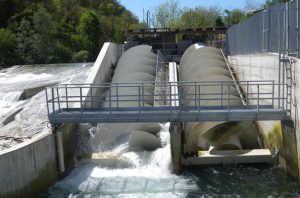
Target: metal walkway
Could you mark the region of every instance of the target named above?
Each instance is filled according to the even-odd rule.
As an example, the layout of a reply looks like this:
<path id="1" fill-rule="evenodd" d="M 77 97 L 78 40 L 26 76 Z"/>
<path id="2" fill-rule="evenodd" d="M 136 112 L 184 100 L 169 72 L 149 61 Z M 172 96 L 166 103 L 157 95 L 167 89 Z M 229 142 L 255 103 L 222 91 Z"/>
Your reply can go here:
<path id="1" fill-rule="evenodd" d="M 50 88 L 46 90 L 48 116 L 51 124 L 68 123 L 119 123 L 142 122 L 184 122 L 207 121 L 242 121 L 265 120 L 281 120 L 290 119 L 287 115 L 287 98 L 278 97 L 276 91 L 279 86 L 287 86 L 277 84 L 273 81 L 206 81 L 204 82 L 188 82 L 166 83 L 125 83 L 103 84 L 66 84 Z M 237 83 L 244 91 L 242 98 L 238 96 L 232 97 L 229 91 L 235 88 Z M 159 95 L 148 91 L 158 87 L 165 91 Z M 192 89 L 194 94 L 184 94 L 184 89 Z M 206 90 L 204 95 L 200 90 Z M 213 90 L 208 93 L 207 90 Z M 160 104 L 155 106 L 152 104 Z M 179 90 L 174 92 L 175 89 Z"/>

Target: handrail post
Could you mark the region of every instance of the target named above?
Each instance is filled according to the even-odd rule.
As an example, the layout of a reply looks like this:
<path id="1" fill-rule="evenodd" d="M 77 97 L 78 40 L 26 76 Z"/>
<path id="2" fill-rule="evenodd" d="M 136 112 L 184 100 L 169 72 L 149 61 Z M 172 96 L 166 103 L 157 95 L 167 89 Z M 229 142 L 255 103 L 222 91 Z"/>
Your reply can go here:
<path id="1" fill-rule="evenodd" d="M 142 105 L 144 109 L 145 105 L 145 101 L 144 90 L 144 83 L 142 83 L 142 99 L 143 103 L 142 104 L 144 105 Z M 154 90 L 154 89 L 153 88 L 153 90 Z M 153 104 L 154 104 L 154 103 L 153 102 Z"/>
<path id="2" fill-rule="evenodd" d="M 94 85 L 90 84 L 90 89 L 91 95 L 90 93 L 91 99 L 90 98 L 91 103 L 91 109 L 93 109 L 93 86 Z"/>
<path id="3" fill-rule="evenodd" d="M 49 103 L 48 99 L 49 101 L 48 96 L 48 89 L 46 88 L 45 90 L 46 94 L 46 98 L 47 108 L 48 116 L 50 112 L 49 111 Z"/>
<path id="4" fill-rule="evenodd" d="M 68 109 L 69 108 L 68 101 L 68 95 L 67 91 L 68 93 L 67 85 L 66 83 L 65 88 L 65 90 L 66 94 L 65 92 L 66 98 L 66 108 Z"/>
<path id="5" fill-rule="evenodd" d="M 60 100 L 59 92 L 59 88 L 58 85 L 56 89 L 57 95 L 57 99 L 59 111 L 61 111 Z"/>
<path id="6" fill-rule="evenodd" d="M 111 87 L 110 85 L 109 92 L 109 113 L 111 117 L 111 115 L 112 101 L 111 102 L 112 98 L 111 91 Z"/>
<path id="7" fill-rule="evenodd" d="M 223 93 L 224 95 L 223 90 L 223 80 L 221 83 L 221 106 L 223 107 L 224 106 L 223 103 Z"/>
<path id="8" fill-rule="evenodd" d="M 228 90 L 228 99 L 227 97 L 228 103 L 227 110 L 228 116 L 229 118 L 230 108 L 230 85 L 228 82 L 227 86 Z"/>
<path id="9" fill-rule="evenodd" d="M 55 100 L 54 92 L 54 88 L 52 86 L 51 90 L 52 98 L 52 106 L 53 114 L 55 115 L 56 114 L 55 111 L 55 104 L 54 100 Z"/>
<path id="10" fill-rule="evenodd" d="M 201 109 L 200 111 L 201 107 L 201 85 L 198 85 L 198 92 L 199 96 L 198 101 L 198 114 L 200 114 Z"/>
<path id="11" fill-rule="evenodd" d="M 194 103 L 196 109 L 197 106 L 197 91 L 196 87 L 197 89 L 196 85 L 196 81 L 194 84 L 194 91 L 195 89 L 194 94 L 195 94 L 194 97 Z"/>
<path id="12" fill-rule="evenodd" d="M 82 87 L 80 87 L 80 103 L 81 115 L 83 113 L 82 100 Z"/>
<path id="13" fill-rule="evenodd" d="M 247 89 L 246 93 L 247 91 L 246 96 L 246 104 L 248 107 L 249 103 L 249 81 L 247 81 Z"/>
<path id="14" fill-rule="evenodd" d="M 116 83 L 116 105 L 118 109 L 119 107 L 119 93 L 118 88 L 118 86 L 119 88 L 118 83 Z"/>
<path id="15" fill-rule="evenodd" d="M 139 98 L 138 96 L 139 100 L 138 98 L 139 104 L 139 121 L 141 117 L 141 87 L 142 86 L 138 85 L 138 92 Z"/>
<path id="16" fill-rule="evenodd" d="M 257 86 L 257 90 L 258 88 L 257 95 L 257 115 L 259 112 L 259 97 L 260 93 L 259 89 L 260 87 L 258 83 Z"/>
<path id="17" fill-rule="evenodd" d="M 275 86 L 274 88 L 275 85 L 273 80 L 272 85 L 272 108 L 274 108 L 274 94 Z"/>

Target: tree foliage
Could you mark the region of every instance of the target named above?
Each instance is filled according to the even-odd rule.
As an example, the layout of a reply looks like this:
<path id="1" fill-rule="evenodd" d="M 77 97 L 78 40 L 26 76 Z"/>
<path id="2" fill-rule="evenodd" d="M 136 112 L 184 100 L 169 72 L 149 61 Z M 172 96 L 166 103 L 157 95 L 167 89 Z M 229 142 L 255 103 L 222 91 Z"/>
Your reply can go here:
<path id="1" fill-rule="evenodd" d="M 16 53 L 15 52 L 17 40 L 16 39 L 16 35 L 9 30 L 7 29 L 0 29 L 0 66 L 12 64 L 16 63 L 15 62 L 15 60 L 13 58 L 12 54 Z"/>
<path id="2" fill-rule="evenodd" d="M 178 20 L 180 16 L 182 11 L 179 6 L 179 1 L 171 0 L 163 3 L 158 6 L 157 7 L 155 11 L 156 14 L 155 15 L 157 23 L 159 27 L 170 27 L 175 26 L 175 25 Z"/>
<path id="3" fill-rule="evenodd" d="M 51 63 L 58 62 L 70 62 L 78 60 L 94 61 L 100 50 L 104 41 L 121 42 L 123 38 L 123 30 L 127 28 L 138 28 L 140 25 L 136 17 L 116 0 L 45 0 L 41 1 L 37 0 L 0 0 L 0 23 L 1 33 L 7 37 L 1 36 L 0 49 L 6 49 L 10 52 L 9 57 L 4 50 L 0 50 L 1 66 L 7 66 L 17 64 Z M 4 43 L 3 38 L 8 38 L 7 35 L 10 35 L 9 43 Z M 14 48 L 12 49 L 11 45 L 7 45 L 14 42 Z"/>
<path id="4" fill-rule="evenodd" d="M 264 3 L 264 8 L 268 8 L 274 6 L 274 5 L 278 5 L 282 3 L 288 2 L 291 0 L 266 0 L 265 5 Z"/>

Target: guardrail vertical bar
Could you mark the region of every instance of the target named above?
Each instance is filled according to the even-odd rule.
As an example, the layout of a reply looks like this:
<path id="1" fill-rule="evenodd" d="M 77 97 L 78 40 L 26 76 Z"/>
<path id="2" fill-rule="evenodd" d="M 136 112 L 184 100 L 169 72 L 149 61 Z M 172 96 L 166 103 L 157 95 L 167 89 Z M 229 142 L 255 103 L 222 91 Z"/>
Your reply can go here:
<path id="1" fill-rule="evenodd" d="M 194 103 L 196 109 L 197 106 L 197 85 L 195 81 L 194 86 L 194 95 L 195 93 L 194 98 Z"/>
<path id="2" fill-rule="evenodd" d="M 56 114 L 55 111 L 55 104 L 54 100 L 55 100 L 54 92 L 54 88 L 52 86 L 51 90 L 52 98 L 52 106 L 53 114 L 55 115 Z"/>
<path id="3" fill-rule="evenodd" d="M 50 111 L 49 113 L 49 107 L 48 94 L 48 89 L 47 88 L 45 89 L 46 95 L 46 101 L 47 105 L 46 103 L 47 107 L 47 111 L 49 115 Z"/>
<path id="4" fill-rule="evenodd" d="M 230 108 L 230 84 L 227 85 L 228 92 L 228 96 L 227 100 L 228 104 L 227 109 L 228 116 L 229 118 Z"/>
<path id="5" fill-rule="evenodd" d="M 285 99 L 285 103 L 286 107 L 285 105 L 285 110 L 292 110 L 288 108 L 288 101 L 289 97 L 288 99 L 288 93 L 286 93 L 285 97 L 284 101 Z M 288 85 L 286 82 L 286 92 L 288 92 Z M 290 100 L 290 102 L 291 102 L 291 101 Z"/>
<path id="6" fill-rule="evenodd" d="M 246 104 L 248 107 L 249 103 L 249 81 L 247 81 L 247 85 L 246 96 Z"/>
<path id="7" fill-rule="evenodd" d="M 198 102 L 198 113 L 200 113 L 201 103 L 201 85 L 198 85 L 198 95 L 199 93 Z"/>
<path id="8" fill-rule="evenodd" d="M 65 88 L 65 90 L 66 94 L 65 92 L 66 100 L 66 108 L 69 109 L 68 100 L 68 95 L 67 91 L 68 93 L 67 85 L 66 83 Z"/>
<path id="9" fill-rule="evenodd" d="M 111 101 L 112 103 L 111 99 L 112 101 L 111 89 L 111 85 L 109 88 L 109 115 L 110 113 L 109 119 L 111 117 L 111 113 L 113 113 L 111 111 L 112 105 Z"/>
<path id="10" fill-rule="evenodd" d="M 274 108 L 274 97 L 275 85 L 273 80 L 272 85 L 272 108 Z"/>
<path id="11" fill-rule="evenodd" d="M 119 107 L 119 95 L 118 86 L 119 88 L 118 83 L 116 83 L 116 101 L 117 99 L 116 105 L 118 109 Z"/>
<path id="12" fill-rule="evenodd" d="M 90 84 L 90 94 L 91 100 L 90 98 L 91 104 L 91 108 L 93 108 L 93 86 L 94 85 Z"/>
<path id="13" fill-rule="evenodd" d="M 258 83 L 257 85 L 257 90 L 258 88 L 257 95 L 257 115 L 259 112 L 259 99 L 260 91 L 260 87 Z"/>
<path id="14" fill-rule="evenodd" d="M 221 83 L 221 106 L 223 107 L 224 106 L 223 101 L 223 97 L 224 92 L 223 88 L 224 90 L 223 85 L 223 80 Z"/>
<path id="15" fill-rule="evenodd" d="M 144 83 L 142 83 L 142 97 L 143 105 L 141 106 L 145 107 L 145 102 L 144 89 Z M 153 88 L 153 90 L 154 90 L 154 89 Z M 154 104 L 154 103 L 153 102 L 153 104 Z"/>
<path id="16" fill-rule="evenodd" d="M 58 107 L 61 112 L 60 100 L 59 91 L 59 87 L 57 87 L 56 89 L 57 95 L 57 97 Z"/>
<path id="17" fill-rule="evenodd" d="M 138 87 L 138 92 L 139 98 L 138 96 L 139 100 L 138 98 L 139 104 L 139 118 L 138 118 L 140 121 L 141 117 L 141 88 L 139 84 Z"/>
<path id="18" fill-rule="evenodd" d="M 80 87 L 80 104 L 81 114 L 83 114 L 82 101 L 82 87 Z"/>

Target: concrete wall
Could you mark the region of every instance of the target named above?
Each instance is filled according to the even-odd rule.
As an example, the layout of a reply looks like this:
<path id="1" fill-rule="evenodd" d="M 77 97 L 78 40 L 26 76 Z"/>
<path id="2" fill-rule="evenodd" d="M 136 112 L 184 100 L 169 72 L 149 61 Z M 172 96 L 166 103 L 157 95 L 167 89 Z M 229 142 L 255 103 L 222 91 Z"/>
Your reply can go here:
<path id="1" fill-rule="evenodd" d="M 55 182 L 58 177 L 56 167 L 56 159 L 54 145 L 54 139 L 52 135 L 49 130 L 39 135 L 36 136 L 32 139 L 4 151 L 0 152 L 0 173 L 1 177 L 0 182 L 0 197 L 34 197 L 41 192 L 46 190 L 49 186 Z"/>
<path id="2" fill-rule="evenodd" d="M 265 147 L 272 148 L 270 149 L 276 148 L 280 154 L 280 164 L 285 167 L 288 172 L 295 177 L 299 178 L 300 150 L 300 122 L 299 117 L 300 113 L 298 109 L 300 95 L 299 94 L 300 77 L 299 72 L 300 60 L 295 58 L 295 62 L 292 66 L 293 71 L 292 78 L 293 76 L 292 95 L 292 102 L 291 117 L 294 123 L 288 122 L 272 121 L 264 122 L 257 122 L 259 128 L 263 139 Z M 274 80 L 278 83 L 279 65 L 279 61 L 278 54 L 264 53 L 258 53 L 260 54 L 238 55 L 228 57 L 229 61 L 236 75 L 239 80 Z M 274 92 L 277 93 L 277 88 Z"/>
<path id="3" fill-rule="evenodd" d="M 67 124 L 61 126 L 58 130 L 62 133 L 62 137 L 64 162 L 66 169 L 65 173 L 60 174 L 57 169 L 57 162 L 55 137 L 51 130 L 46 127 L 44 131 L 31 139 L 6 150 L 0 152 L 0 197 L 36 197 L 41 193 L 47 190 L 51 186 L 60 178 L 68 174 L 72 169 L 74 164 L 73 159 L 76 148 L 76 134 L 78 130 L 78 124 Z M 111 43 L 105 43 L 85 83 L 100 83 L 107 82 L 110 78 L 111 67 L 116 64 L 118 59 L 121 54 L 121 46 Z M 84 89 L 83 95 L 97 94 L 98 90 Z M 89 104 L 83 104 L 88 106 Z"/>

